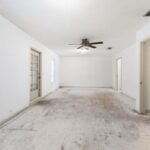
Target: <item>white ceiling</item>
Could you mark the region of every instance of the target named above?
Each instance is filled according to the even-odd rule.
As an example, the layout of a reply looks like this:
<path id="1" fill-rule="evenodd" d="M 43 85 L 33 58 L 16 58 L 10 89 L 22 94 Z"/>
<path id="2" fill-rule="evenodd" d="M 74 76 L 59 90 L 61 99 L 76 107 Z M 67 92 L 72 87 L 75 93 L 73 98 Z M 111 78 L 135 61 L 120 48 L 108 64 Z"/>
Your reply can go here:
<path id="1" fill-rule="evenodd" d="M 135 37 L 136 33 L 139 29 L 150 21 L 150 17 L 147 18 L 142 16 L 150 9 L 150 0 L 0 0 L 0 13 L 11 21 L 18 26 L 44 44 L 48 47 L 56 52 L 61 55 L 72 55 L 76 54 L 76 46 L 69 46 L 68 43 L 80 43 L 81 38 L 88 38 L 92 41 L 105 41 L 103 46 L 99 45 L 97 49 L 90 53 L 92 54 L 109 55 L 117 51 L 125 48 L 135 42 Z M 114 47 L 112 51 L 107 51 L 106 48 L 110 46 Z"/>

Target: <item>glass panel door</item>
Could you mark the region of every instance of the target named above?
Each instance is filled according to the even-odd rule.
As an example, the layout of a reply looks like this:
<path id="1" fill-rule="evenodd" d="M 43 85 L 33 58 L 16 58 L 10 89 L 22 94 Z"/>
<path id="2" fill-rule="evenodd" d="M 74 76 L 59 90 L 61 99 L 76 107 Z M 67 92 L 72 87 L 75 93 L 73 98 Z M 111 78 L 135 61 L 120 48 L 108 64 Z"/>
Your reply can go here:
<path id="1" fill-rule="evenodd" d="M 31 75 L 31 83 L 30 87 L 31 95 L 31 100 L 32 100 L 40 96 L 40 53 L 36 52 L 38 51 L 31 50 L 31 71 L 30 69 Z"/>

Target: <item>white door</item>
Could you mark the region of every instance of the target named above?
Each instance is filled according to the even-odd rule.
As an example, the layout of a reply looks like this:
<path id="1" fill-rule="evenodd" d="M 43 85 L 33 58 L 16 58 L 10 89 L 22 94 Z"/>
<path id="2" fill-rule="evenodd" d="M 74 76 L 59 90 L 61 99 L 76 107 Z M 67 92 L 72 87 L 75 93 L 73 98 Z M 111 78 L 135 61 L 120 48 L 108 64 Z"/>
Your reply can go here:
<path id="1" fill-rule="evenodd" d="M 117 89 L 120 93 L 122 89 L 122 58 L 118 58 L 120 59 L 117 59 Z"/>
<path id="2" fill-rule="evenodd" d="M 141 61 L 142 59 L 141 66 L 142 64 L 141 69 L 141 84 L 140 82 L 141 88 L 141 98 L 140 102 L 141 100 L 140 106 L 141 104 L 141 113 L 145 113 L 147 111 L 145 110 L 150 110 L 150 40 L 149 40 L 145 42 L 144 42 L 142 46 L 142 56 L 140 57 L 142 57 Z"/>
<path id="3" fill-rule="evenodd" d="M 31 51 L 31 71 L 30 69 L 31 73 L 31 84 L 30 91 L 31 91 L 30 95 L 30 99 L 33 100 L 39 97 L 40 95 L 40 53 L 36 51 L 32 50 Z"/>

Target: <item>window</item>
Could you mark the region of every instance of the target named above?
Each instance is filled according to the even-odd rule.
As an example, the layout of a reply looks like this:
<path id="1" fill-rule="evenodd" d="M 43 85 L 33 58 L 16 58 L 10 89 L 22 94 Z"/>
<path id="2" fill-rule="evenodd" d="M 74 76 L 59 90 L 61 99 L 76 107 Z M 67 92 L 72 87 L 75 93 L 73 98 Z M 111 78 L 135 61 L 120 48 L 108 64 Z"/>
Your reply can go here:
<path id="1" fill-rule="evenodd" d="M 54 82 L 55 80 L 55 62 L 54 58 L 51 62 L 51 82 Z"/>

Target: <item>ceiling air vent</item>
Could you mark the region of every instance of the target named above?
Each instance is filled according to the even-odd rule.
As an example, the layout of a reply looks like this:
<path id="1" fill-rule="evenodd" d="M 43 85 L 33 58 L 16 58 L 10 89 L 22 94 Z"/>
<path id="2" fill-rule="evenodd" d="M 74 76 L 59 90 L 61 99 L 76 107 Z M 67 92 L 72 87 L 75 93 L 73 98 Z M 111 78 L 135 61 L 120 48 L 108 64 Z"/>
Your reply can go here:
<path id="1" fill-rule="evenodd" d="M 146 17 L 150 17 L 150 11 L 148 11 L 145 15 Z"/>
<path id="2" fill-rule="evenodd" d="M 111 50 L 112 50 L 112 47 L 109 47 L 106 49 Z"/>

